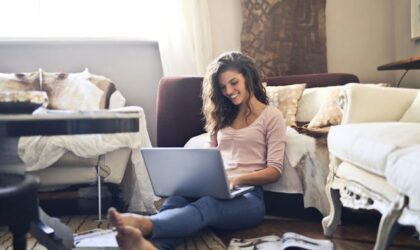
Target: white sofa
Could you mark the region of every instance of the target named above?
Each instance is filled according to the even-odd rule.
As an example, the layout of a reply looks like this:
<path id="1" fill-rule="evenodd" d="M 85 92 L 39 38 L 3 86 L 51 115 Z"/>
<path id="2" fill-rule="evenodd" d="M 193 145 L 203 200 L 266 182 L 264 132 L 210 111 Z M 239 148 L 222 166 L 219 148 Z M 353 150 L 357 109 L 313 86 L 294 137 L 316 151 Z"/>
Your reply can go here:
<path id="1" fill-rule="evenodd" d="M 416 230 L 420 232 L 420 186 L 418 179 L 420 172 L 420 91 L 415 89 L 379 88 L 381 87 L 350 84 L 345 87 L 343 94 L 345 101 L 342 124 L 331 128 L 328 137 L 328 144 L 330 155 L 330 169 L 326 189 L 327 195 L 330 202 L 330 214 L 323 219 L 322 223 L 325 235 L 331 236 L 340 222 L 341 212 L 341 205 L 354 209 L 375 209 L 382 214 L 374 249 L 387 249 L 400 225 L 408 225 L 415 226 Z"/>

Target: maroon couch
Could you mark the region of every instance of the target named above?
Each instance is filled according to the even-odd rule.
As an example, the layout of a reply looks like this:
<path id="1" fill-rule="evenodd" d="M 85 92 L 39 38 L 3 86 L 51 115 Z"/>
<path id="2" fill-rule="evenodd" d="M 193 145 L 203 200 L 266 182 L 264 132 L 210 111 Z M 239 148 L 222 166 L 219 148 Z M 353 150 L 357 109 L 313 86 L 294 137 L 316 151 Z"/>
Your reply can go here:
<path id="1" fill-rule="evenodd" d="M 181 77 L 163 77 L 159 82 L 157 98 L 157 147 L 182 147 L 192 137 L 204 133 L 203 126 L 203 117 L 201 113 L 202 102 L 201 97 L 201 85 L 203 78 L 199 77 L 179 76 Z M 272 77 L 267 79 L 268 86 L 285 85 L 296 83 L 306 83 L 308 88 L 341 85 L 352 82 L 359 82 L 358 77 L 352 74 L 336 73 L 322 73 L 318 74 L 292 75 L 288 76 Z"/>

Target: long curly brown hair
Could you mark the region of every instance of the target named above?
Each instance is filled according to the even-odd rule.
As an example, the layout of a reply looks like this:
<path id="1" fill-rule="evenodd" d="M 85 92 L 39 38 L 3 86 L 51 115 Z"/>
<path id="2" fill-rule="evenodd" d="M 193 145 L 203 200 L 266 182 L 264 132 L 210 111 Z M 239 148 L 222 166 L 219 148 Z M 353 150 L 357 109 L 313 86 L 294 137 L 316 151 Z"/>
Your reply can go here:
<path id="1" fill-rule="evenodd" d="M 202 94 L 203 106 L 202 110 L 205 121 L 205 129 L 212 134 L 221 129 L 231 124 L 236 117 L 239 111 L 239 107 L 233 104 L 228 98 L 223 95 L 219 81 L 219 76 L 223 73 L 229 70 L 234 70 L 240 73 L 244 76 L 246 88 L 250 94 L 246 100 L 246 102 L 248 109 L 246 113 L 248 117 L 251 113 L 250 98 L 253 94 L 261 103 L 268 104 L 268 100 L 264 86 L 262 84 L 260 74 L 259 74 L 253 59 L 239 52 L 228 52 L 220 56 L 208 66 L 203 82 L 202 89 Z"/>

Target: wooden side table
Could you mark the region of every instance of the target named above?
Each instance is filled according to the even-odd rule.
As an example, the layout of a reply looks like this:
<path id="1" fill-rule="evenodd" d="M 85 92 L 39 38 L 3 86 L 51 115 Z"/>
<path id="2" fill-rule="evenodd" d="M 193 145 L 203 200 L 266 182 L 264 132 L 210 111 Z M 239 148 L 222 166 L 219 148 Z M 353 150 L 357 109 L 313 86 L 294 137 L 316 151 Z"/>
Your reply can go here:
<path id="1" fill-rule="evenodd" d="M 377 68 L 379 71 L 384 70 L 405 70 L 404 74 L 401 77 L 397 84 L 397 87 L 399 87 L 402 80 L 409 70 L 414 69 L 420 69 L 420 56 L 416 56 L 397 61 L 382 65 L 378 66 Z"/>

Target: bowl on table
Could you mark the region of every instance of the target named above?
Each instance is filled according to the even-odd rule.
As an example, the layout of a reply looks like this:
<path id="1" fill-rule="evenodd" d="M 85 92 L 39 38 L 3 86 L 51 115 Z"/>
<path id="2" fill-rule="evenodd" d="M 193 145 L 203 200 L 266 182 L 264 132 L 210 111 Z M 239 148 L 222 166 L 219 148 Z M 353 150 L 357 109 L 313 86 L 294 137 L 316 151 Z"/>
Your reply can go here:
<path id="1" fill-rule="evenodd" d="M 45 91 L 0 91 L 0 114 L 31 114 L 37 109 L 41 107 L 46 107 L 48 103 L 48 97 Z"/>

